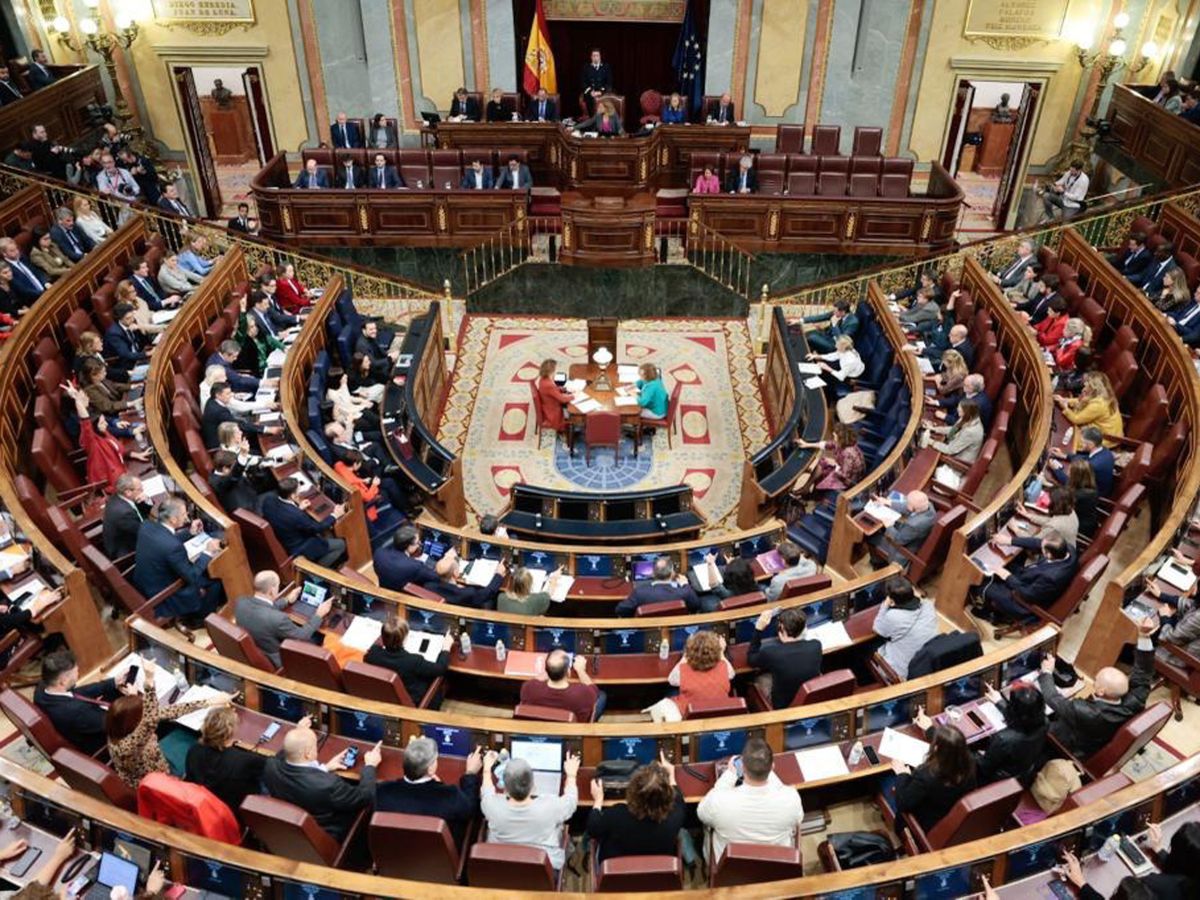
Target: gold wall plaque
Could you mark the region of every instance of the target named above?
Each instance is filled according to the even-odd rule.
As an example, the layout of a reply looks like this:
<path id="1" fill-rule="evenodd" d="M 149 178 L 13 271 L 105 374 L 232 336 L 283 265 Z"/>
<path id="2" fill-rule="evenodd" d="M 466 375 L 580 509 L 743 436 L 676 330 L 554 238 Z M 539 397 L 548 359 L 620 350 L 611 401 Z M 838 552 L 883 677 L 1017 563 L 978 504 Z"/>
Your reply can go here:
<path id="1" fill-rule="evenodd" d="M 1004 49 L 1010 49 L 1039 41 L 1059 41 L 1070 0 L 969 0 L 963 35 L 970 40 L 982 40 Z M 1022 43 L 1016 44 L 1015 39 L 1023 39 Z"/>
<path id="2" fill-rule="evenodd" d="M 151 7 L 157 24 L 168 26 L 180 26 L 204 35 L 221 35 L 236 27 L 254 25 L 256 21 L 252 0 L 151 0 Z"/>
<path id="3" fill-rule="evenodd" d="M 677 23 L 682 22 L 686 7 L 686 0 L 545 0 L 544 11 L 547 20 L 590 20 Z"/>

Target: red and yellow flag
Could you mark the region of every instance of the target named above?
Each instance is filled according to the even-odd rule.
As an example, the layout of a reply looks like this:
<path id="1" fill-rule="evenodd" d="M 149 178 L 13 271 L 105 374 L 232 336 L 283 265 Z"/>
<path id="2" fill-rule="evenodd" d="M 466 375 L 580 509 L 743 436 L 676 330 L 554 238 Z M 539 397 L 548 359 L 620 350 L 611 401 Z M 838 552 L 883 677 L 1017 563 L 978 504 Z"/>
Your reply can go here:
<path id="1" fill-rule="evenodd" d="M 549 34 L 544 13 L 542 0 L 537 0 L 535 16 L 525 55 L 525 63 L 523 79 L 523 86 L 526 94 L 533 95 L 539 88 L 543 88 L 549 93 L 557 93 L 557 84 L 554 59 L 550 46 Z"/>

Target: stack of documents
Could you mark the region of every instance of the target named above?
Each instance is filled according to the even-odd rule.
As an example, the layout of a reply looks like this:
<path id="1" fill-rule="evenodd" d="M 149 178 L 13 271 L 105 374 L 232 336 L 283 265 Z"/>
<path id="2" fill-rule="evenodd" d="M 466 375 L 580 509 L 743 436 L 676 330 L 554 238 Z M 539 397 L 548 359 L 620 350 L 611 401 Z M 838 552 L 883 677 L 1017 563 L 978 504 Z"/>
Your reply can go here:
<path id="1" fill-rule="evenodd" d="M 715 585 L 723 583 L 723 578 L 719 569 L 715 567 L 716 569 L 716 582 L 709 582 L 710 570 L 707 562 L 701 562 L 692 566 L 692 571 L 702 591 L 706 592 L 711 590 Z"/>
<path id="2" fill-rule="evenodd" d="M 382 621 L 365 616 L 359 615 L 354 617 L 350 625 L 340 637 L 341 644 L 364 653 L 370 649 L 378 640 L 381 633 Z"/>
<path id="3" fill-rule="evenodd" d="M 893 524 L 901 517 L 901 513 L 897 511 L 889 505 L 882 504 L 875 501 L 869 501 L 864 508 L 864 512 L 884 525 L 889 527 Z"/>
<path id="4" fill-rule="evenodd" d="M 465 577 L 465 581 L 469 584 L 482 587 L 488 585 L 496 574 L 499 564 L 499 560 L 480 558 L 471 562 L 468 572 Z"/>
<path id="5" fill-rule="evenodd" d="M 805 782 L 811 782 L 825 780 L 849 774 L 849 770 L 838 746 L 830 745 L 796 752 L 796 760 Z"/>
<path id="6" fill-rule="evenodd" d="M 410 630 L 404 641 L 404 649 L 409 652 L 421 655 L 428 662 L 435 662 L 441 653 L 445 636 L 428 632 Z"/>
<path id="7" fill-rule="evenodd" d="M 887 757 L 901 762 L 913 768 L 920 766 L 925 761 L 930 746 L 928 742 L 910 736 L 891 728 L 885 728 L 878 753 L 882 757 Z"/>
<path id="8" fill-rule="evenodd" d="M 573 577 L 561 572 L 553 583 L 553 588 L 550 592 L 551 602 L 564 602 L 569 591 L 575 580 Z M 549 573 L 545 570 L 531 568 L 527 570 L 531 576 L 531 593 L 537 593 L 549 589 Z"/>
<path id="9" fill-rule="evenodd" d="M 852 641 L 843 623 L 839 621 L 832 621 L 806 629 L 804 637 L 821 642 L 823 653 L 851 645 Z"/>
<path id="10" fill-rule="evenodd" d="M 223 695 L 220 691 L 207 685 L 192 685 L 174 702 L 178 704 L 196 702 L 206 702 Z M 194 731 L 200 731 L 209 712 L 211 707 L 205 707 L 174 718 L 176 723 Z"/>

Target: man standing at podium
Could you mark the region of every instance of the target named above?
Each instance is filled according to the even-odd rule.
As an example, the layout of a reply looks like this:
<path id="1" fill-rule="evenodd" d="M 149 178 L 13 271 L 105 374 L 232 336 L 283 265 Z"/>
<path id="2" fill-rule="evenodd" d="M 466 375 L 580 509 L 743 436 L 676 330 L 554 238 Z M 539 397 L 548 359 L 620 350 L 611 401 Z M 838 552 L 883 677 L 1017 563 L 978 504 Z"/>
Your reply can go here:
<path id="1" fill-rule="evenodd" d="M 612 74 L 610 65 L 601 61 L 601 52 L 597 49 L 591 49 L 590 62 L 583 68 L 580 79 L 583 103 L 586 107 L 588 115 L 594 115 L 596 99 L 603 95 L 612 91 Z"/>

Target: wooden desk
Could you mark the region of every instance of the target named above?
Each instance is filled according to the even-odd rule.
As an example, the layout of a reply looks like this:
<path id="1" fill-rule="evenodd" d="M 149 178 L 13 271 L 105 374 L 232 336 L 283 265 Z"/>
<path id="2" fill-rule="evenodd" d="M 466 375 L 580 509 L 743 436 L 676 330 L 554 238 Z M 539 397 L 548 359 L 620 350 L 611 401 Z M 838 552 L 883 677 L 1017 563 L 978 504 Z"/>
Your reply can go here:
<path id="1" fill-rule="evenodd" d="M 1132 85 L 1114 84 L 1107 114 L 1113 128 L 1113 135 L 1120 140 L 1123 150 L 1139 162 L 1160 176 L 1173 188 L 1200 183 L 1200 127 L 1166 111 Z"/>
<path id="2" fill-rule="evenodd" d="M 106 103 L 98 65 L 83 67 L 53 67 L 59 77 L 54 83 L 32 92 L 19 101 L 5 105 L 0 110 L 0 146 L 11 148 L 20 142 L 28 139 L 30 126 L 34 123 L 45 125 L 50 140 L 55 143 L 71 144 L 83 138 L 89 127 L 86 123 L 84 112 L 89 103 Z"/>
<path id="3" fill-rule="evenodd" d="M 577 192 L 569 192 L 562 196 L 562 244 L 559 257 L 561 264 L 615 267 L 641 267 L 655 265 L 657 258 L 654 243 L 655 199 L 647 192 L 626 199 L 619 197 L 587 197 Z"/>
<path id="4" fill-rule="evenodd" d="M 568 371 L 569 376 L 568 380 L 584 380 L 589 383 L 583 392 L 589 398 L 601 404 L 602 408 L 592 412 L 617 412 L 621 417 L 623 426 L 636 425 L 641 419 L 641 408 L 638 404 L 618 406 L 616 400 L 618 395 L 615 389 L 607 391 L 597 390 L 593 385 L 600 373 L 598 366 L 593 363 L 581 364 L 577 363 L 571 365 Z M 588 413 L 581 412 L 575 403 L 568 403 L 566 409 L 572 427 L 567 430 L 567 440 L 569 451 L 574 454 L 575 426 L 583 427 Z M 614 388 L 622 385 L 618 378 L 618 365 L 614 362 L 604 370 L 609 382 Z M 634 455 L 637 456 L 640 442 L 634 437 Z"/>

